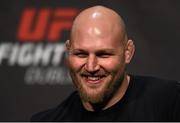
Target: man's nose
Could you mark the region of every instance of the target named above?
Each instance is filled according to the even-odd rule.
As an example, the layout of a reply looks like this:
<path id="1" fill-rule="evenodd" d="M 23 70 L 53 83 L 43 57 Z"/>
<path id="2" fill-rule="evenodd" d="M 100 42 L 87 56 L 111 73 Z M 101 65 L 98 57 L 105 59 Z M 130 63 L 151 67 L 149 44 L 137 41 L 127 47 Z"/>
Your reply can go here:
<path id="1" fill-rule="evenodd" d="M 89 57 L 88 57 L 85 65 L 85 69 L 89 72 L 95 72 L 99 70 L 100 66 L 99 66 L 97 57 L 94 55 L 89 55 Z"/>

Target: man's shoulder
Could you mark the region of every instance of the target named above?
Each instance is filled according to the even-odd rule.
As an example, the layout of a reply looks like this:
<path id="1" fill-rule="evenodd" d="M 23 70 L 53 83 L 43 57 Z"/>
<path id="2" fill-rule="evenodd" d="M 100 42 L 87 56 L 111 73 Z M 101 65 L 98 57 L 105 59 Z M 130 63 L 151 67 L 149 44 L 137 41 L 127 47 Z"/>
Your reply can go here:
<path id="1" fill-rule="evenodd" d="M 180 93 L 179 90 L 180 92 L 180 82 L 175 80 L 170 80 L 156 77 L 148 76 L 132 76 L 132 78 L 135 84 L 134 84 L 137 89 L 140 89 L 141 87 L 142 93 L 147 94 L 152 94 L 153 98 L 155 96 L 161 95 L 159 96 L 163 95 L 167 97 L 169 95 L 177 95 L 175 94 Z"/>
<path id="2" fill-rule="evenodd" d="M 178 81 L 172 80 L 163 79 L 158 77 L 146 76 L 142 76 L 132 75 L 131 78 L 129 90 L 127 94 L 128 94 L 128 101 L 127 105 L 131 107 L 130 111 L 132 109 L 138 112 L 143 116 L 151 117 L 151 116 L 158 119 L 158 120 L 162 120 L 167 119 L 173 121 L 180 120 L 180 84 Z M 144 110 L 147 114 L 144 115 Z"/>
<path id="3" fill-rule="evenodd" d="M 170 88 L 173 87 L 178 87 L 180 86 L 180 82 L 175 80 L 170 80 L 157 77 L 151 76 L 145 76 L 135 75 L 131 75 L 133 80 L 134 81 L 140 84 L 141 84 L 143 83 L 148 85 L 149 86 L 153 86 L 165 88 L 164 87 Z"/>
<path id="4" fill-rule="evenodd" d="M 79 98 L 77 92 L 75 92 L 77 91 L 73 92 L 70 96 L 57 106 L 53 108 L 46 110 L 36 113 L 33 116 L 32 114 L 31 121 L 54 121 L 58 118 L 64 114 L 62 113 L 68 112 L 69 109 L 78 99 Z"/>

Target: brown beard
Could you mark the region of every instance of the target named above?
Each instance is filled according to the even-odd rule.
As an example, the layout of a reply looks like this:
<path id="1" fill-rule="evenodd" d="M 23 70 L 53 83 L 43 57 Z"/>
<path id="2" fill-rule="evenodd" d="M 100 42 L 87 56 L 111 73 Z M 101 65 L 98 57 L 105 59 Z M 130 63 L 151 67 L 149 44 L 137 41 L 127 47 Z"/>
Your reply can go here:
<path id="1" fill-rule="evenodd" d="M 71 73 L 73 81 L 77 88 L 80 96 L 81 98 L 84 102 L 88 102 L 94 105 L 98 105 L 100 104 L 105 105 L 108 101 L 109 100 L 111 99 L 121 85 L 124 78 L 124 73 L 123 73 L 118 80 L 119 81 L 114 82 L 110 82 L 107 84 L 105 86 L 100 93 L 93 94 L 89 95 L 83 87 L 83 86 L 75 76 L 74 78 L 72 74 Z M 96 91 L 95 89 L 94 91 Z"/>

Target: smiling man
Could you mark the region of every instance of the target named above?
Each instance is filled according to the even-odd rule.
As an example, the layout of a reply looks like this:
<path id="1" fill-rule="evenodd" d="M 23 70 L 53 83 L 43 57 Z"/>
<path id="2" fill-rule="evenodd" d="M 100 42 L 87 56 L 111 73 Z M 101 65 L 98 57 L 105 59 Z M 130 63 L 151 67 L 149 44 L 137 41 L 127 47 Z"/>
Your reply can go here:
<path id="1" fill-rule="evenodd" d="M 133 41 L 128 38 L 126 31 L 125 25 L 121 17 L 113 10 L 102 6 L 96 6 L 87 9 L 81 12 L 74 21 L 71 32 L 70 40 L 67 40 L 66 45 L 67 51 L 68 53 L 67 60 L 73 82 L 77 89 L 78 90 L 73 93 L 61 104 L 53 109 L 38 113 L 32 117 L 31 121 L 175 121 L 180 120 L 180 86 L 178 82 L 172 81 L 167 81 L 151 77 L 135 76 L 127 74 L 126 69 L 126 65 L 129 64 L 133 56 L 135 49 Z"/>
<path id="2" fill-rule="evenodd" d="M 113 11 L 109 9 L 102 7 L 93 7 L 82 12 L 75 20 L 72 29 L 71 35 L 71 39 L 66 42 L 66 46 L 69 53 L 68 60 L 70 71 L 71 76 L 73 81 L 77 88 L 81 97 L 83 104 L 86 108 L 90 110 L 94 110 L 91 104 L 100 104 L 105 101 L 105 103 L 102 108 L 105 109 L 109 107 L 121 99 L 125 92 L 128 86 L 129 77 L 125 72 L 125 66 L 129 63 L 134 52 L 134 45 L 132 41 L 127 39 L 127 35 L 125 30 L 125 26 L 121 18 Z"/>

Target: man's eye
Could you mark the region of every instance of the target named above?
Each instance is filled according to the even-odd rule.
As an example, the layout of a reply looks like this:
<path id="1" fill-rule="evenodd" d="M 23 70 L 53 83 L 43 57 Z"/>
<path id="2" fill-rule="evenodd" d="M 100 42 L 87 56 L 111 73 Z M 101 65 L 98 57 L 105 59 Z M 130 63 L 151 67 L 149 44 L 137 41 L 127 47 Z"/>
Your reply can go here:
<path id="1" fill-rule="evenodd" d="M 99 53 L 101 54 L 97 54 L 97 56 L 103 58 L 107 58 L 113 55 L 114 54 L 106 53 Z"/>
<path id="2" fill-rule="evenodd" d="M 74 53 L 75 56 L 79 56 L 77 57 L 83 58 L 87 57 L 87 54 L 85 53 Z"/>

